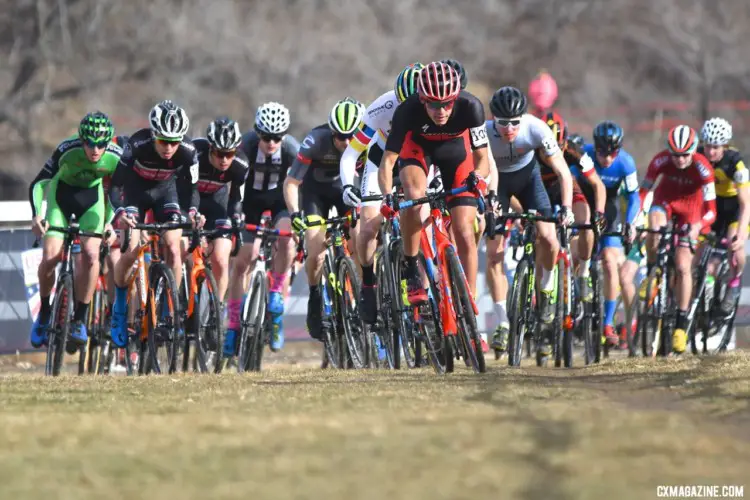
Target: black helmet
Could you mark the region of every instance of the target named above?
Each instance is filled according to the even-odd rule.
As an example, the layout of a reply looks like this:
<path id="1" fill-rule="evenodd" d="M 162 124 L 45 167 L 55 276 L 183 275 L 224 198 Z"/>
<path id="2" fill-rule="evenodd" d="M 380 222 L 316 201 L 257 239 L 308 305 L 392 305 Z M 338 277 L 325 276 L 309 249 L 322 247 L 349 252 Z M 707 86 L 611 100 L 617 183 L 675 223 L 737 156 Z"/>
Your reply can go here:
<path id="1" fill-rule="evenodd" d="M 611 153 L 621 148 L 623 141 L 623 130 L 617 123 L 610 121 L 604 121 L 595 126 L 593 133 L 594 145 L 596 150 Z"/>
<path id="2" fill-rule="evenodd" d="M 493 94 L 490 103 L 490 109 L 493 115 L 497 118 L 513 118 L 525 114 L 528 107 L 528 100 L 525 94 L 520 89 L 513 87 L 507 86 L 499 89 Z"/>
<path id="3" fill-rule="evenodd" d="M 465 69 L 462 64 L 458 61 L 454 59 L 444 59 L 440 62 L 447 64 L 456 70 L 460 78 L 460 86 L 462 90 L 466 88 L 468 78 Z"/>
<path id="4" fill-rule="evenodd" d="M 579 134 L 573 133 L 568 136 L 568 148 L 573 150 L 582 155 L 585 142 L 584 137 Z"/>

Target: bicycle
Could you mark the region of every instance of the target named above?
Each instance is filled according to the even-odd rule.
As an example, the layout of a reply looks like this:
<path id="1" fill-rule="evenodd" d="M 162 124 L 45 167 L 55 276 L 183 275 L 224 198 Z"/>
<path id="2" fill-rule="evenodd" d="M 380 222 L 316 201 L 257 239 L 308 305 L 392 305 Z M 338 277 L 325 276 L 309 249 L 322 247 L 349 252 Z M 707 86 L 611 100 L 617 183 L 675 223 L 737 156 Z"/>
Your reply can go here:
<path id="1" fill-rule="evenodd" d="M 220 373 L 223 367 L 223 345 L 224 337 L 222 308 L 215 277 L 211 268 L 210 255 L 206 253 L 203 243 L 203 238 L 218 238 L 231 233 L 231 229 L 221 228 L 210 230 L 202 230 L 194 228 L 191 235 L 191 242 L 187 252 L 191 255 L 192 265 L 188 267 L 183 261 L 183 276 L 181 290 L 183 321 L 185 325 L 189 325 L 184 335 L 182 371 L 188 371 L 190 366 L 191 346 L 194 346 L 193 371 Z M 242 243 L 241 238 L 235 240 L 230 256 L 236 256 Z"/>
<path id="2" fill-rule="evenodd" d="M 350 362 L 354 369 L 360 369 L 367 366 L 368 354 L 371 348 L 369 340 L 358 310 L 361 282 L 347 244 L 348 236 L 348 228 L 356 219 L 356 213 L 348 212 L 348 214 L 327 219 L 317 218 L 311 221 L 309 216 L 306 222 L 307 228 L 325 226 L 326 230 L 327 247 L 324 256 L 323 271 L 320 284 L 322 303 L 322 329 L 325 354 L 329 364 L 335 368 L 346 368 Z"/>
<path id="3" fill-rule="evenodd" d="M 466 185 L 446 192 L 429 194 L 421 198 L 398 203 L 396 212 L 426 203 L 431 204 L 430 216 L 423 222 L 421 231 L 419 260 L 423 277 L 427 278 L 428 302 L 422 306 L 412 308 L 415 320 L 419 330 L 418 340 L 424 342 L 429 360 L 436 372 L 442 374 L 454 371 L 454 359 L 462 358 L 477 374 L 487 371 L 476 321 L 478 309 L 470 290 L 455 248 L 448 233 L 450 219 L 437 204 L 448 196 L 456 195 L 470 191 Z M 484 208 L 484 201 L 479 197 L 480 213 Z M 428 237 L 428 228 L 432 228 L 433 238 Z"/>
<path id="4" fill-rule="evenodd" d="M 99 273 L 97 277 L 95 292 L 92 299 L 87 322 L 88 338 L 86 349 L 85 361 L 79 361 L 79 374 L 86 372 L 90 374 L 99 375 L 108 373 L 112 358 L 111 339 L 109 335 L 110 306 L 107 289 L 107 276 L 105 272 L 105 268 L 110 249 L 110 245 L 104 240 L 99 255 Z"/>
<path id="5" fill-rule="evenodd" d="M 684 231 L 674 229 L 674 220 L 658 229 L 644 228 L 637 228 L 638 234 L 648 233 L 660 236 L 654 265 L 649 267 L 649 271 L 645 279 L 645 297 L 638 299 L 638 336 L 641 342 L 642 353 L 645 357 L 668 356 L 671 352 L 671 333 L 675 325 L 676 317 L 673 296 L 668 292 L 668 288 L 675 278 L 674 248 L 676 248 L 676 240 L 683 235 Z M 692 251 L 692 241 L 690 247 Z"/>
<path id="6" fill-rule="evenodd" d="M 160 232 L 172 230 L 192 230 L 192 223 L 137 223 L 132 229 L 148 232 L 148 238 L 140 243 L 136 250 L 137 257 L 130 275 L 127 280 L 128 299 L 135 297 L 138 307 L 133 311 L 132 334 L 129 333 L 126 348 L 126 366 L 128 374 L 132 375 L 136 370 L 139 374 L 175 372 L 177 368 L 177 360 L 179 349 L 179 338 L 183 333 L 178 289 L 172 271 L 161 258 Z M 131 227 L 124 230 L 122 248 L 128 248 L 131 235 Z M 138 349 L 138 366 L 134 367 L 131 355 L 134 348 Z M 147 272 L 145 255 L 148 251 L 150 255 L 150 262 Z"/>
<path id="7" fill-rule="evenodd" d="M 50 320 L 48 329 L 47 348 L 45 367 L 45 376 L 59 376 L 65 352 L 72 354 L 79 350 L 80 357 L 85 357 L 85 346 L 72 350 L 66 349 L 68 339 L 74 315 L 75 295 L 74 283 L 75 279 L 75 259 L 73 255 L 73 247 L 80 237 L 90 237 L 102 239 L 104 235 L 100 233 L 82 231 L 76 218 L 73 214 L 69 220 L 68 227 L 49 226 L 46 230 L 64 233 L 64 240 L 60 268 L 55 283 L 55 293 L 52 302 Z M 36 240 L 33 245 L 34 249 L 39 246 L 40 241 Z M 79 368 L 81 362 L 79 357 Z"/>
<path id="8" fill-rule="evenodd" d="M 725 351 L 732 337 L 732 330 L 737 311 L 739 296 L 735 301 L 732 313 L 726 316 L 722 314 L 713 314 L 719 308 L 718 303 L 726 292 L 726 287 L 731 269 L 729 258 L 728 243 L 726 239 L 718 240 L 714 233 L 699 238 L 708 243 L 703 248 L 699 262 L 696 268 L 694 280 L 696 287 L 693 299 L 688 313 L 689 322 L 688 333 L 692 354 L 709 354 L 708 342 L 711 337 L 720 335 L 717 347 L 710 350 L 711 355 Z M 709 287 L 707 281 L 709 264 L 714 260 L 719 260 L 718 266 L 715 270 L 713 287 Z"/>
<path id="9" fill-rule="evenodd" d="M 272 219 L 262 217 L 259 225 L 247 224 L 243 227 L 261 239 L 258 256 L 255 262 L 255 266 L 250 275 L 250 286 L 242 304 L 240 320 L 241 324 L 237 353 L 237 371 L 241 373 L 248 371 L 260 371 L 265 346 L 269 341 L 272 327 L 267 310 L 269 298 L 269 280 L 268 275 L 271 269 L 272 245 L 274 240 L 281 237 L 293 237 L 293 233 L 268 227 Z M 237 248 L 241 247 L 242 235 L 238 228 L 234 228 L 237 239 Z M 304 252 L 300 238 L 298 244 L 298 251 Z"/>

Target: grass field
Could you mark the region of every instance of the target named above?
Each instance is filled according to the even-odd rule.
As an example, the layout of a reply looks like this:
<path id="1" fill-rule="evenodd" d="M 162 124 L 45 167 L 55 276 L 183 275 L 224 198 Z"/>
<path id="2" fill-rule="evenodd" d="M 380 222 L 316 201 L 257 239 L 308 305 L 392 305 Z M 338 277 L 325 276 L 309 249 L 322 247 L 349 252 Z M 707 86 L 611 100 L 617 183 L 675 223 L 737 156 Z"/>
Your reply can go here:
<path id="1" fill-rule="evenodd" d="M 307 368 L 278 368 L 252 375 L 81 378 L 69 376 L 53 379 L 27 374 L 5 374 L 0 381 L 0 489 L 3 498 L 33 499 L 234 498 L 316 498 L 337 499 L 402 498 L 627 499 L 656 498 L 657 484 L 728 484 L 750 486 L 750 354 L 737 353 L 715 358 L 652 361 L 638 360 L 609 361 L 601 366 L 568 370 L 511 369 L 493 361 L 484 377 L 462 372 L 439 378 L 429 370 L 402 372 L 360 372 L 324 371 Z"/>

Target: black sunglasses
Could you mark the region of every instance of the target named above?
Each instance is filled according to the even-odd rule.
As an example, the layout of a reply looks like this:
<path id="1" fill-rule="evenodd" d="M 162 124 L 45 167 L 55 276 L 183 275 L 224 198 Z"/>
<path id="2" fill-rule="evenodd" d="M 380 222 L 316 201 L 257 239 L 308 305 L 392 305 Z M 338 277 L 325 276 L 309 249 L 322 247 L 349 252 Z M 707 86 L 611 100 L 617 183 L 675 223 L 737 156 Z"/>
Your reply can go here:
<path id="1" fill-rule="evenodd" d="M 231 158 L 235 157 L 236 153 L 236 150 L 234 150 L 224 151 L 212 148 L 211 151 L 214 155 L 220 158 Z"/>
<path id="2" fill-rule="evenodd" d="M 109 142 L 110 141 L 103 141 L 95 142 L 90 140 L 86 140 L 85 143 L 89 148 L 94 148 L 101 149 L 106 148 Z"/>
<path id="3" fill-rule="evenodd" d="M 267 134 L 261 133 L 260 136 L 261 140 L 265 141 L 266 142 L 277 142 L 277 143 L 282 141 L 283 137 L 282 135 L 274 134 Z"/>
<path id="4" fill-rule="evenodd" d="M 336 139 L 340 141 L 344 141 L 352 139 L 354 134 L 345 134 L 335 133 L 333 134 Z"/>

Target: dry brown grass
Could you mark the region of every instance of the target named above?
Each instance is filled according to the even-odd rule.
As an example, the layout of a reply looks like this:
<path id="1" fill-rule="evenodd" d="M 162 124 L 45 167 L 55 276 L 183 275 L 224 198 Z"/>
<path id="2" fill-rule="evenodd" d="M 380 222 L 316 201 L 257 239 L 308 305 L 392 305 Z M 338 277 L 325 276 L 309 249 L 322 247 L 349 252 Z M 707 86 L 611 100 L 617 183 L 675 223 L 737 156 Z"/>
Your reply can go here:
<path id="1" fill-rule="evenodd" d="M 279 369 L 251 375 L 78 378 L 47 379 L 27 374 L 6 375 L 0 382 L 0 486 L 4 498 L 114 499 L 124 498 L 347 498 L 570 498 L 653 498 L 660 484 L 743 484 L 747 477 L 750 410 L 750 354 L 739 353 L 717 358 L 654 362 L 639 360 L 610 361 L 599 367 L 568 370 L 511 369 L 495 363 L 482 378 L 464 371 L 441 379 L 428 370 L 404 372 L 345 372 Z"/>

